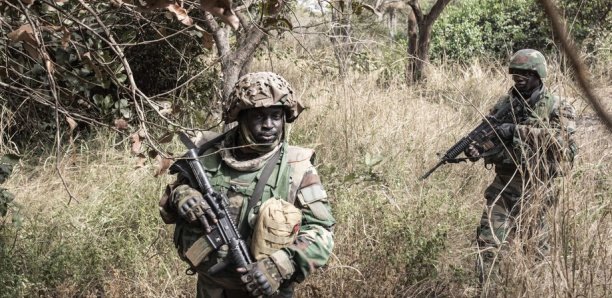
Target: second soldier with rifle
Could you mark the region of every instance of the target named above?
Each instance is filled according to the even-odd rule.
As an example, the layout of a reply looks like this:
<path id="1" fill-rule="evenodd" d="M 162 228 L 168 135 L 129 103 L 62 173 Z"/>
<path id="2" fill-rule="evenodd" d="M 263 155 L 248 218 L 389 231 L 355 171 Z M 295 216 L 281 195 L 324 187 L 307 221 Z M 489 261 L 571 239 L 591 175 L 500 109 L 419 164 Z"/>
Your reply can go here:
<path id="1" fill-rule="evenodd" d="M 543 82 L 547 75 L 547 65 L 544 57 L 538 50 L 524 49 L 516 52 L 510 59 L 509 71 L 514 82 L 508 93 L 503 96 L 484 119 L 480 125 L 448 150 L 438 164 L 424 175 L 422 179 L 426 178 L 442 164 L 456 162 L 467 159 L 471 161 L 484 160 L 486 166 L 494 167 L 495 177 L 484 193 L 486 203 L 477 232 L 478 255 L 477 272 L 482 283 L 489 279 L 498 268 L 495 264 L 501 260 L 508 245 L 516 239 L 519 233 L 525 236 L 522 240 L 531 241 L 525 247 L 535 247 L 536 255 L 545 256 L 548 250 L 547 237 L 543 219 L 546 209 L 556 201 L 555 181 L 567 172 L 577 152 L 577 146 L 573 138 L 575 130 L 575 110 L 568 102 L 553 94 L 545 86 Z M 456 158 L 463 152 L 467 158 Z M 530 211 L 531 217 L 527 216 L 525 211 Z"/>
<path id="2" fill-rule="evenodd" d="M 180 257 L 189 265 L 188 271 L 197 274 L 197 297 L 242 297 L 253 296 L 292 297 L 295 283 L 303 281 L 309 274 L 327 263 L 334 245 L 332 232 L 335 224 L 327 196 L 312 161 L 314 157 L 314 150 L 287 145 L 286 124 L 296 120 L 303 108 L 286 80 L 274 73 L 260 72 L 248 74 L 240 78 L 224 107 L 223 116 L 226 123 L 238 122 L 236 127 L 205 142 L 198 142 L 183 159 L 176 162 L 171 169 L 171 173 L 177 173 L 177 180 L 167 188 L 160 202 L 161 217 L 168 224 L 175 224 L 174 241 Z M 183 142 L 190 146 L 190 142 L 183 137 Z M 198 172 L 206 174 L 198 179 Z"/>

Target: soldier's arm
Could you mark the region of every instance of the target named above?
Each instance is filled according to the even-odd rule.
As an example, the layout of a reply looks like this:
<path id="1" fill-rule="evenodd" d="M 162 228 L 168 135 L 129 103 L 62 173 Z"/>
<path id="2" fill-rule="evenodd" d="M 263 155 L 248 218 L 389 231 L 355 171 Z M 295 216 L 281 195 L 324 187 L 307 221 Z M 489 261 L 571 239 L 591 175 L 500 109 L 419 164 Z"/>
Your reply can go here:
<path id="1" fill-rule="evenodd" d="M 565 101 L 561 101 L 558 106 L 554 108 L 547 123 L 541 123 L 541 125 L 534 125 L 534 123 L 522 124 L 517 125 L 515 131 L 515 135 L 518 142 L 526 143 L 532 146 L 546 146 L 546 149 L 560 152 L 563 159 L 572 160 L 577 152 L 577 147 L 573 137 L 576 130 L 575 117 L 575 108 Z M 542 149 L 540 148 L 531 148 L 534 149 Z M 537 119 L 533 121 L 541 121 Z"/>
<path id="2" fill-rule="evenodd" d="M 295 273 L 294 277 L 298 281 L 302 280 L 315 270 L 325 265 L 328 261 L 330 257 L 334 246 L 333 233 L 333 228 L 336 222 L 332 215 L 330 206 L 327 195 L 321 183 L 315 168 L 312 166 L 306 173 L 303 178 L 297 193 L 298 205 L 302 212 L 302 223 L 295 242 L 282 250 L 285 251 L 295 267 Z"/>
<path id="3" fill-rule="evenodd" d="M 188 180 L 179 174 L 174 182 L 166 186 L 159 203 L 160 216 L 165 224 L 172 224 L 176 223 L 178 215 L 176 208 L 172 202 L 176 200 L 175 196 L 180 195 L 180 190 L 185 188 L 189 188 L 188 184 Z"/>

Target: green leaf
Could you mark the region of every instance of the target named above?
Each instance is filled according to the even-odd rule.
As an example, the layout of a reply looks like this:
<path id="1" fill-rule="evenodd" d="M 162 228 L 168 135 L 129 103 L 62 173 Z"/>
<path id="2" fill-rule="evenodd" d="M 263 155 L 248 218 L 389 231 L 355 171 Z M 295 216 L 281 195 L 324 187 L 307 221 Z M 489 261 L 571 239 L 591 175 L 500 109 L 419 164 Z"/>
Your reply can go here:
<path id="1" fill-rule="evenodd" d="M 12 172 L 14 167 L 17 163 L 19 161 L 19 157 L 17 155 L 11 154 L 7 154 L 1 157 L 0 160 L 0 183 L 4 183 L 8 178 Z"/>
<path id="2" fill-rule="evenodd" d="M 14 195 L 7 190 L 2 188 L 0 188 L 0 216 L 5 216 L 8 212 L 9 207 L 9 203 L 13 201 L 14 199 Z"/>
<path id="3" fill-rule="evenodd" d="M 116 76 L 118 82 L 120 83 L 124 83 L 127 79 L 127 75 L 123 74 L 119 74 L 118 76 L 117 74 L 117 78 Z"/>

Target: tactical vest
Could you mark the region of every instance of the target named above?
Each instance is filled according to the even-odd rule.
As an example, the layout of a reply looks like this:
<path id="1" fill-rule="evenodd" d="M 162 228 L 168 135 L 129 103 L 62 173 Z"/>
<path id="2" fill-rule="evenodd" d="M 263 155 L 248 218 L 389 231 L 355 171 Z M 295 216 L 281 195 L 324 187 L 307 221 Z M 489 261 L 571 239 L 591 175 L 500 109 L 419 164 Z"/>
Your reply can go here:
<path id="1" fill-rule="evenodd" d="M 541 128 L 549 127 L 551 117 L 555 110 L 559 108 L 560 100 L 558 96 L 550 94 L 546 89 L 539 97 L 533 108 L 523 111 L 519 116 L 516 124 L 527 125 L 534 127 Z M 499 153 L 485 157 L 485 164 L 495 164 L 497 172 L 514 172 L 516 165 L 515 161 L 521 164 L 523 163 L 521 150 L 525 150 L 526 146 L 521 148 L 523 140 L 515 133 L 511 143 L 505 144 L 509 150 L 502 149 Z M 503 96 L 495 108 L 496 110 L 500 109 L 510 104 L 512 98 L 510 94 Z"/>
<path id="2" fill-rule="evenodd" d="M 262 169 L 251 172 L 238 171 L 230 167 L 223 162 L 217 148 L 208 149 L 202 156 L 200 162 L 207 173 L 212 187 L 217 191 L 227 196 L 228 211 L 239 231 L 246 231 L 242 236 L 246 243 L 250 243 L 252 232 L 261 204 L 272 197 L 281 198 L 295 205 L 296 193 L 305 173 L 311 165 L 311 160 L 314 154 L 312 149 L 289 146 L 283 142 L 280 159 L 265 185 L 261 199 L 251 210 L 247 211 L 248 202 L 262 173 Z M 199 272 L 206 270 L 222 260 L 227 256 L 227 251 L 221 250 L 214 252 L 204 237 L 204 232 L 198 224 L 189 224 L 179 218 L 176 223 L 174 235 L 174 241 L 180 256 Z"/>

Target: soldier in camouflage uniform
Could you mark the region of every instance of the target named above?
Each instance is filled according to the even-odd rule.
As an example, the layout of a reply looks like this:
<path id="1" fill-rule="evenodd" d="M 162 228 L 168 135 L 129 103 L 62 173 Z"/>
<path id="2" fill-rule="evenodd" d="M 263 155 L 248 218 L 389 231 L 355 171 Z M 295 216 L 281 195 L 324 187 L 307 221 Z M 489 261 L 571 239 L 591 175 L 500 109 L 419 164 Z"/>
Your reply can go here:
<path id="1" fill-rule="evenodd" d="M 227 260 L 227 248 L 222 247 L 214 252 L 204 238 L 205 228 L 197 221 L 204 214 L 209 222 L 216 222 L 207 203 L 202 199 L 202 195 L 179 174 L 175 183 L 168 186 L 160 201 L 160 213 L 166 224 L 175 224 L 174 242 L 181 258 L 189 264 L 192 272 L 197 273 L 197 297 L 240 297 L 253 296 L 292 297 L 294 285 L 327 263 L 333 248 L 333 228 L 336 222 L 332 215 L 328 199 L 312 161 L 314 157 L 314 150 L 287 145 L 285 125 L 294 121 L 302 111 L 303 107 L 286 80 L 276 74 L 268 72 L 249 73 L 240 78 L 224 107 L 223 116 L 226 123 L 238 122 L 237 126 L 221 136 L 200 146 L 210 147 L 201 157 L 200 162 L 208 175 L 212 186 L 215 190 L 227 196 L 229 211 L 243 239 L 250 244 L 251 253 L 258 261 L 247 268 L 234 268 L 230 266 L 213 275 L 207 271 L 214 265 Z M 267 208 L 268 203 L 275 203 L 278 209 Z M 288 225 L 284 221 L 290 218 L 297 221 Z M 267 164 L 272 170 L 265 174 Z"/>
<path id="2" fill-rule="evenodd" d="M 519 220 L 528 239 L 538 233 L 543 234 L 543 216 L 547 206 L 555 201 L 554 179 L 560 177 L 572 162 L 577 151 L 577 147 L 572 137 L 575 130 L 575 110 L 569 103 L 550 93 L 542 82 L 547 73 L 545 58 L 540 52 L 530 49 L 524 49 L 516 52 L 511 58 L 509 69 L 515 84 L 508 93 L 501 98 L 491 111 L 491 115 L 503 107 L 516 102 L 512 108 L 513 121 L 496 126 L 496 132 L 503 145 L 486 153 L 476 145 L 469 146 L 465 153 L 473 161 L 483 157 L 486 165 L 494 165 L 496 175 L 493 181 L 485 190 L 486 207 L 483 211 L 477 235 L 479 251 L 478 269 L 481 281 L 486 278 L 495 259 L 496 253 L 515 237 Z M 546 250 L 546 241 L 540 237 L 539 248 Z M 525 214 L 528 209 L 536 211 L 530 220 Z"/>

